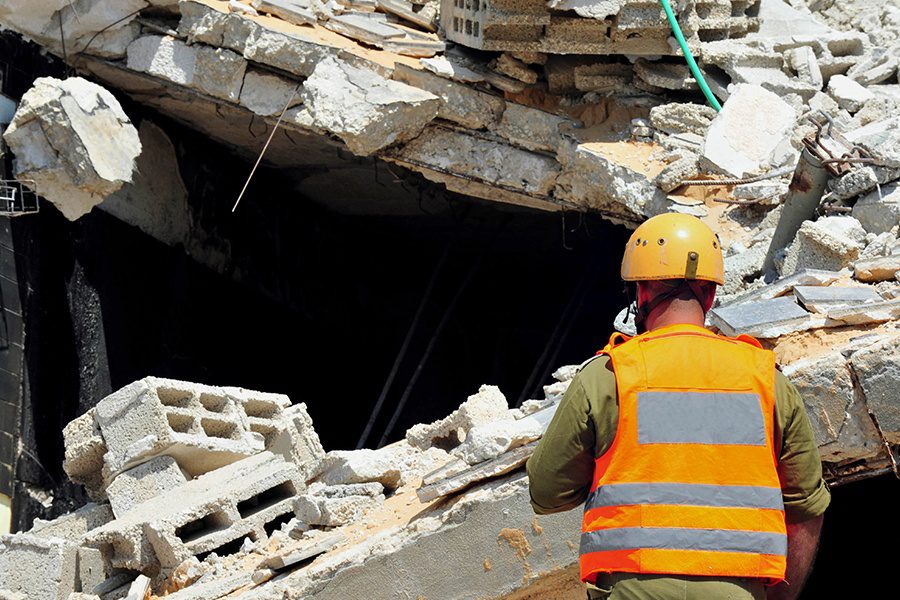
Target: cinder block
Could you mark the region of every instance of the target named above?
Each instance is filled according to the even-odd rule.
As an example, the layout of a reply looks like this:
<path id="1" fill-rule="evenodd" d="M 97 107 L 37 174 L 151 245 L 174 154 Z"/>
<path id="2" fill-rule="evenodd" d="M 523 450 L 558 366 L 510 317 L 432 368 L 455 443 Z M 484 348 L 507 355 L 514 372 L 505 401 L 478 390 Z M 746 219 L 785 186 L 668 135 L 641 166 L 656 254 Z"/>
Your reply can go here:
<path id="1" fill-rule="evenodd" d="M 113 567 L 139 570 L 147 574 L 156 574 L 160 568 L 173 569 L 192 555 L 202 559 L 212 551 L 222 555 L 237 551 L 244 537 L 260 540 L 287 515 L 292 514 L 292 499 L 306 488 L 295 466 L 270 452 L 262 452 L 200 476 L 160 496 L 154 497 L 134 507 L 126 514 L 89 535 L 87 543 L 101 549 Z"/>
<path id="2" fill-rule="evenodd" d="M 167 456 L 160 456 L 119 474 L 107 487 L 107 493 L 112 510 L 116 517 L 121 517 L 135 506 L 146 500 L 165 493 L 176 488 L 190 479 L 181 469 L 173 457 Z"/>
<path id="3" fill-rule="evenodd" d="M 304 403 L 293 405 L 286 395 L 254 391 L 241 388 L 226 387 L 225 392 L 241 406 L 247 418 L 251 432 L 260 434 L 264 440 L 265 449 L 282 456 L 295 464 L 304 481 L 309 481 L 320 473 L 322 468 L 322 459 L 325 453 Z"/>
<path id="4" fill-rule="evenodd" d="M 114 516 L 109 504 L 88 503 L 83 507 L 73 512 L 49 521 L 35 519 L 32 529 L 28 533 L 44 538 L 56 537 L 80 544 L 88 532 L 104 525 L 113 520 Z"/>
<path id="5" fill-rule="evenodd" d="M 61 538 L 44 538 L 29 534 L 17 534 L 0 536 L 0 588 L 21 594 L 27 600 L 64 600 L 75 590 L 77 548 L 74 544 Z"/>
<path id="6" fill-rule="evenodd" d="M 261 451 L 264 447 L 260 436 L 251 431 L 246 415 L 236 401 L 221 388 L 173 380 L 147 377 L 121 389 L 100 401 L 96 408 L 96 417 L 108 449 L 104 459 L 107 470 L 113 476 L 154 456 L 169 455 L 176 459 L 180 467 L 193 476 L 200 475 Z"/>
<path id="7" fill-rule="evenodd" d="M 96 411 L 92 408 L 82 415 L 69 423 L 63 430 L 65 453 L 63 468 L 73 482 L 83 485 L 91 499 L 98 502 L 105 500 L 105 484 L 103 472 L 104 458 L 107 448 L 95 416 Z"/>

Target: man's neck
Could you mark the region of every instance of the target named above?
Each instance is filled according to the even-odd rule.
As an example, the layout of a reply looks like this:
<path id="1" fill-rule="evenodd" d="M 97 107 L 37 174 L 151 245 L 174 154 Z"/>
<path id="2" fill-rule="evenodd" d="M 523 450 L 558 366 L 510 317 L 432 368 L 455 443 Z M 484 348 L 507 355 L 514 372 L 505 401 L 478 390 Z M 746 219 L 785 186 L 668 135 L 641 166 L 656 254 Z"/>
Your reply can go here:
<path id="1" fill-rule="evenodd" d="M 665 302 L 651 312 L 647 319 L 647 329 L 650 331 L 664 327 L 682 324 L 704 327 L 705 321 L 705 316 L 698 302 L 678 303 Z"/>

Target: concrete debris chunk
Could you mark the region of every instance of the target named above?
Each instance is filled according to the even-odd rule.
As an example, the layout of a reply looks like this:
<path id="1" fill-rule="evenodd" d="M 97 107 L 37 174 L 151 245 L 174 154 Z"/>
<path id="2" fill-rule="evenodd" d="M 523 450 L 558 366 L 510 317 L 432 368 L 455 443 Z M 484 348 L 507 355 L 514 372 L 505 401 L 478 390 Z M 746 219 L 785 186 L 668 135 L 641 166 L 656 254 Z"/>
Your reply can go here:
<path id="1" fill-rule="evenodd" d="M 543 390 L 546 398 L 556 400 L 558 400 L 562 398 L 569 386 L 570 381 L 564 381 L 560 382 L 557 382 L 544 386 Z"/>
<path id="2" fill-rule="evenodd" d="M 235 102 L 239 100 L 247 63 L 240 55 L 225 48 L 215 48 L 204 45 L 196 45 L 190 46 L 179 40 L 171 37 L 154 35 L 142 37 L 129 44 L 127 64 L 129 69 L 150 74 L 183 86 L 192 88 L 215 97 Z"/>
<path id="3" fill-rule="evenodd" d="M 142 150 L 137 131 L 115 97 L 103 87 L 76 77 L 69 79 L 39 78 L 23 97 L 11 123 L 4 133 L 5 140 L 15 155 L 15 176 L 20 179 L 33 181 L 38 194 L 51 202 L 70 220 L 76 220 L 133 179 L 135 162 Z"/>
<path id="4" fill-rule="evenodd" d="M 248 70 L 245 75 L 240 94 L 240 103 L 255 113 L 262 116 L 277 116 L 284 110 L 302 103 L 298 84 L 287 79 L 265 72 L 254 70 Z"/>
<path id="5" fill-rule="evenodd" d="M 102 501 L 106 499 L 103 470 L 104 466 L 104 456 L 107 452 L 107 448 L 95 416 L 96 410 L 92 408 L 69 423 L 63 430 L 63 437 L 65 449 L 65 457 L 63 463 L 63 469 L 72 481 L 84 486 L 90 498 L 95 501 Z"/>
<path id="6" fill-rule="evenodd" d="M 503 99 L 433 73 L 398 63 L 395 67 L 392 77 L 396 80 L 431 93 L 440 98 L 441 103 L 437 116 L 473 129 L 483 129 L 497 123 L 506 105 Z"/>
<path id="7" fill-rule="evenodd" d="M 858 129 L 845 134 L 846 139 L 862 148 L 868 155 L 878 160 L 881 165 L 893 168 L 900 168 L 900 116 L 893 116 L 871 123 Z"/>
<path id="8" fill-rule="evenodd" d="M 263 450 L 263 437 L 251 431 L 246 415 L 231 397 L 221 388 L 173 380 L 147 377 L 121 389 L 100 401 L 96 407 L 96 416 L 108 448 L 105 460 L 106 469 L 113 475 L 157 455 L 166 454 L 174 457 L 182 468 L 193 476 L 207 472 Z"/>
<path id="9" fill-rule="evenodd" d="M 5 547 L 4 551 L 0 552 L 0 588 L 21 594 L 27 600 L 65 600 L 75 587 L 77 546 L 61 538 L 46 538 L 22 533 L 0 536 L 0 547 Z"/>
<path id="10" fill-rule="evenodd" d="M 258 416 L 251 416 L 251 412 L 247 412 L 251 428 L 263 432 L 266 438 L 266 449 L 281 455 L 294 464 L 305 481 L 309 481 L 318 475 L 324 467 L 323 461 L 325 453 L 304 402 L 284 408 L 280 418 L 270 423 L 266 423 L 266 417 Z M 245 413 L 249 407 L 245 404 Z"/>
<path id="11" fill-rule="evenodd" d="M 498 58 L 491 62 L 489 66 L 498 72 L 502 74 L 527 84 L 533 84 L 537 82 L 538 78 L 538 73 L 531 69 L 526 64 L 507 53 L 503 53 Z"/>
<path id="12" fill-rule="evenodd" d="M 371 496 L 367 495 L 351 495 L 335 497 L 322 497 L 311 494 L 306 494 L 294 499 L 294 512 L 299 520 L 310 525 L 329 527 L 338 527 L 356 522 L 363 518 L 366 513 L 382 505 L 384 501 L 384 495 Z"/>
<path id="13" fill-rule="evenodd" d="M 87 539 L 88 544 L 101 548 L 113 567 L 137 570 L 153 576 L 159 568 L 174 569 L 191 556 L 205 556 L 212 552 L 228 554 L 235 542 L 239 543 L 246 537 L 257 540 L 266 539 L 265 527 L 277 522 L 292 511 L 292 499 L 305 488 L 295 467 L 269 452 L 262 452 L 193 479 L 164 495 L 151 498 L 110 523 L 90 533 Z"/>
<path id="14" fill-rule="evenodd" d="M 712 107 L 698 104 L 682 103 L 670 103 L 653 107 L 650 111 L 650 121 L 654 128 L 668 134 L 691 133 L 702 136 L 706 134 L 717 113 Z"/>
<path id="15" fill-rule="evenodd" d="M 836 308 L 828 310 L 827 315 L 828 319 L 838 322 L 851 325 L 863 325 L 891 321 L 900 318 L 900 298 L 878 302 L 863 304 L 842 308 Z"/>
<path id="16" fill-rule="evenodd" d="M 879 302 L 882 298 L 873 287 L 865 286 L 858 287 L 840 286 L 796 286 L 793 292 L 806 309 L 813 312 L 824 314 L 837 307 L 850 306 L 855 306 L 865 303 Z"/>
<path id="17" fill-rule="evenodd" d="M 303 98 L 315 125 L 332 132 L 345 142 L 354 155 L 369 155 L 391 145 L 414 138 L 420 133 L 427 123 L 437 116 L 440 104 L 438 96 L 399 82 L 388 80 L 371 71 L 358 68 L 334 59 L 327 59 L 320 62 L 304 85 Z"/>
<path id="18" fill-rule="evenodd" d="M 861 168 L 854 169 L 837 179 L 832 179 L 829 183 L 833 196 L 839 200 L 844 200 L 852 198 L 875 188 L 879 183 L 877 174 L 872 167 L 865 166 Z"/>
<path id="19" fill-rule="evenodd" d="M 856 202 L 852 211 L 852 216 L 857 219 L 867 232 L 878 234 L 888 232 L 900 224 L 900 184 L 893 183 L 882 187 L 868 194 Z"/>
<path id="20" fill-rule="evenodd" d="M 252 0 L 251 5 L 258 11 L 274 15 L 285 21 L 298 25 L 316 25 L 318 20 L 315 14 L 310 8 L 309 3 L 304 0 Z"/>
<path id="21" fill-rule="evenodd" d="M 569 119 L 519 104 L 507 102 L 500 121 L 490 129 L 496 133 L 519 146 L 532 150 L 551 152 L 555 154 L 562 144 L 562 136 L 560 129 L 563 125 L 573 123 Z"/>
<path id="22" fill-rule="evenodd" d="M 827 89 L 827 93 L 837 102 L 840 107 L 852 113 L 859 111 L 865 103 L 873 98 L 874 94 L 855 81 L 844 75 L 836 75 L 830 78 Z"/>
<path id="23" fill-rule="evenodd" d="M 410 428 L 406 433 L 406 441 L 414 447 L 424 450 L 436 445 L 448 449 L 454 447 L 465 440 L 466 433 L 475 426 L 487 424 L 505 417 L 509 408 L 505 397 L 496 386 L 482 385 L 477 393 L 471 396 L 455 411 L 445 418 L 430 424 L 418 424 Z"/>
<path id="24" fill-rule="evenodd" d="M 756 85 L 738 84 L 722 109 L 713 120 L 704 140 L 703 158 L 720 171 L 739 178 L 772 167 L 782 166 L 771 162 L 779 146 L 785 143 L 797 119 L 793 109 L 775 94 Z M 762 105 L 766 110 L 759 110 Z"/>
<path id="25" fill-rule="evenodd" d="M 29 533 L 44 538 L 59 538 L 78 543 L 82 542 L 87 533 L 114 520 L 114 515 L 109 504 L 101 503 L 89 503 L 73 512 L 48 521 L 36 518 Z"/>
<path id="26" fill-rule="evenodd" d="M 695 177 L 700 174 L 699 156 L 689 152 L 685 152 L 683 156 L 669 164 L 655 177 L 654 182 L 663 192 L 669 193 L 680 187 L 685 181 Z"/>
<path id="27" fill-rule="evenodd" d="M 125 600 L 144 600 L 150 588 L 150 578 L 144 575 L 138 575 L 136 579 L 132 583 L 129 588 L 128 593 Z"/>
<path id="28" fill-rule="evenodd" d="M 313 538 L 311 543 L 299 549 L 293 549 L 288 552 L 270 557 L 263 562 L 261 566 L 276 570 L 285 568 L 323 553 L 346 541 L 346 536 L 340 532 L 335 532 L 324 536 Z"/>
<path id="29" fill-rule="evenodd" d="M 823 83 L 823 78 L 816 54 L 812 48 L 808 46 L 802 46 L 790 49 L 785 52 L 785 62 L 797 75 L 800 80 L 809 84 L 818 90 L 822 89 Z"/>
<path id="30" fill-rule="evenodd" d="M 648 84 L 662 89 L 679 91 L 684 90 L 696 90 L 698 86 L 687 65 L 682 63 L 654 62 L 639 58 L 634 65 L 634 74 Z"/>
<path id="31" fill-rule="evenodd" d="M 802 224 L 792 244 L 788 247 L 782 270 L 785 275 L 792 274 L 802 269 L 808 268 L 830 270 L 839 270 L 848 266 L 858 258 L 866 243 L 866 232 L 857 220 L 848 216 L 831 216 L 812 221 L 807 221 Z"/>
<path id="32" fill-rule="evenodd" d="M 871 54 L 851 67 L 846 73 L 847 77 L 864 86 L 868 86 L 886 81 L 895 75 L 900 61 L 900 46 L 895 46 L 891 48 L 875 48 Z"/>
<path id="33" fill-rule="evenodd" d="M 783 368 L 783 373 L 796 387 L 806 406 L 821 457 L 826 462 L 838 463 L 843 460 L 877 456 L 882 446 L 864 402 L 855 388 L 847 362 L 840 352 L 832 351 L 822 356 L 800 360 Z"/>
<path id="34" fill-rule="evenodd" d="M 896 391 L 900 388 L 900 337 L 895 337 L 856 352 L 851 356 L 850 363 L 864 393 L 866 405 L 874 416 L 882 433 L 887 441 L 892 444 L 900 444 L 900 402 Z"/>
<path id="35" fill-rule="evenodd" d="M 532 442 L 523 446 L 518 447 L 495 458 L 471 467 L 453 475 L 422 487 L 417 490 L 417 495 L 421 502 L 429 502 L 437 498 L 451 494 L 464 489 L 475 483 L 496 477 L 509 472 L 523 465 L 534 452 L 537 442 Z"/>
<path id="36" fill-rule="evenodd" d="M 426 31 L 433 32 L 437 32 L 437 26 L 435 20 L 435 13 L 427 10 L 415 11 L 413 5 L 403 0 L 377 0 L 376 5 L 383 11 L 395 15 L 420 27 Z"/>
<path id="37" fill-rule="evenodd" d="M 709 312 L 709 321 L 721 330 L 725 335 L 734 336 L 745 334 L 763 338 L 777 337 L 791 331 L 800 331 L 811 327 L 810 314 L 796 303 L 794 296 L 788 296 L 771 299 L 746 302 L 713 309 Z"/>
<path id="38" fill-rule="evenodd" d="M 107 494 L 113 511 L 116 517 L 120 517 L 142 502 L 159 495 L 163 495 L 176 488 L 187 481 L 188 477 L 180 468 L 174 458 L 167 456 L 159 456 L 117 475 L 107 488 Z"/>
<path id="39" fill-rule="evenodd" d="M 893 255 L 855 262 L 854 267 L 854 276 L 857 280 L 869 283 L 892 280 L 894 280 L 900 272 L 900 254 L 893 254 Z"/>
<path id="40" fill-rule="evenodd" d="M 557 369 L 552 373 L 552 377 L 558 381 L 562 382 L 567 381 L 571 381 L 579 371 L 581 365 L 565 365 Z"/>
<path id="41" fill-rule="evenodd" d="M 497 457 L 511 449 L 525 444 L 541 437 L 544 429 L 540 423 L 532 417 L 525 417 L 518 420 L 503 420 L 477 426 L 469 430 L 465 442 L 453 450 L 452 454 L 461 458 L 471 466 Z"/>
<path id="42" fill-rule="evenodd" d="M 353 484 L 371 482 L 377 482 L 391 490 L 396 489 L 400 484 L 401 470 L 389 448 L 383 448 L 378 450 L 362 449 L 350 451 L 330 451 L 325 455 L 323 472 L 319 477 L 319 481 L 328 485 Z"/>

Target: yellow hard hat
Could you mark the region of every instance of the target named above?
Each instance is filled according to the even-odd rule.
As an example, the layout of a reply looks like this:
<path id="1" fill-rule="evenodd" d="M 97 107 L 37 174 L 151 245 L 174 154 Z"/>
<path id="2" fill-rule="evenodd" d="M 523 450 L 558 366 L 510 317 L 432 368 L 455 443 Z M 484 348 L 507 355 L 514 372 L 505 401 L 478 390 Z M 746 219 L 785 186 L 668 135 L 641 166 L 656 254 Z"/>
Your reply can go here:
<path id="1" fill-rule="evenodd" d="M 724 284 L 723 257 L 718 237 L 705 223 L 693 216 L 677 213 L 665 213 L 648 219 L 633 232 L 626 247 L 621 269 L 621 278 L 626 281 L 673 279 L 702 280 L 711 281 L 720 285 Z"/>

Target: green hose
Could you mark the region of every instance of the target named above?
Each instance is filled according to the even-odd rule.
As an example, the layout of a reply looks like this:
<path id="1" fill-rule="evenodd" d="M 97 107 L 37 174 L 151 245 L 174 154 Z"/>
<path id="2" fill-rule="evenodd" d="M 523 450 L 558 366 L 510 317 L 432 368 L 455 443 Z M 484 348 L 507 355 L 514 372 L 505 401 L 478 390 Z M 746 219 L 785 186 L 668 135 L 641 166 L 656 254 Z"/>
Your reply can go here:
<path id="1" fill-rule="evenodd" d="M 688 47 L 682 32 L 668 0 L 660 0 L 669 22 L 672 30 L 683 52 L 686 61 L 695 79 L 710 105 L 717 111 L 721 111 L 721 106 L 716 98 L 715 98 Z"/>

